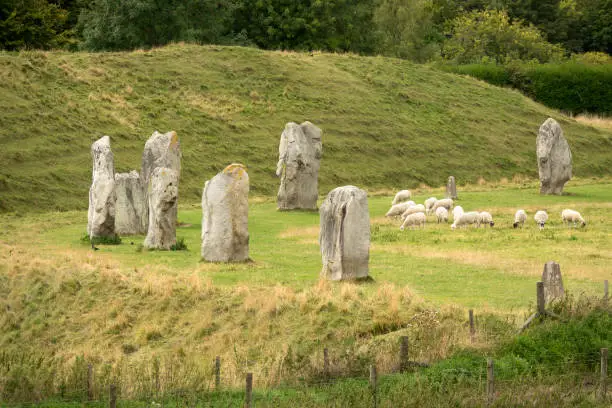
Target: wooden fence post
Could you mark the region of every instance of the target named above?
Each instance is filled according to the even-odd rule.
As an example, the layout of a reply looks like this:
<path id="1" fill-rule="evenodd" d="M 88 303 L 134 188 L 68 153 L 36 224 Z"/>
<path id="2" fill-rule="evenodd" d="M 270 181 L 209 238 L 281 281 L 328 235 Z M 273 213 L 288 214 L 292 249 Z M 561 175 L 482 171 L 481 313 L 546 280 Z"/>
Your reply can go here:
<path id="1" fill-rule="evenodd" d="M 92 364 L 88 364 L 87 379 L 87 396 L 89 401 L 93 401 L 93 368 Z"/>
<path id="2" fill-rule="evenodd" d="M 487 359 L 487 405 L 491 405 L 494 401 L 495 392 L 494 371 L 494 362 L 492 358 Z"/>
<path id="3" fill-rule="evenodd" d="M 252 383 L 253 377 L 252 373 L 247 373 L 246 376 L 245 408 L 252 408 Z"/>
<path id="4" fill-rule="evenodd" d="M 116 408 L 116 388 L 115 384 L 111 384 L 110 387 L 109 393 L 110 393 L 109 403 L 109 407 L 112 408 Z"/>
<path id="5" fill-rule="evenodd" d="M 400 340 L 401 340 L 400 348 L 399 363 L 399 370 L 400 372 L 404 372 L 407 370 L 408 366 L 408 336 L 401 336 Z"/>
<path id="6" fill-rule="evenodd" d="M 370 384 L 373 401 L 373 408 L 377 408 L 377 371 L 376 366 L 377 365 L 374 364 L 370 365 Z"/>
<path id="7" fill-rule="evenodd" d="M 601 371 L 600 388 L 601 398 L 604 399 L 607 397 L 607 368 L 608 352 L 608 348 L 601 348 Z"/>
<path id="8" fill-rule="evenodd" d="M 537 282 L 537 312 L 542 315 L 546 314 L 545 309 L 545 304 L 544 287 L 544 283 L 542 282 Z"/>
<path id="9" fill-rule="evenodd" d="M 323 353 L 323 369 L 324 375 L 327 379 L 329 376 L 329 372 L 330 374 L 329 367 L 329 359 L 328 348 L 324 348 Z"/>
<path id="10" fill-rule="evenodd" d="M 217 392 L 220 388 L 220 375 L 221 365 L 220 356 L 216 356 L 215 361 L 215 390 L 217 390 Z"/>
<path id="11" fill-rule="evenodd" d="M 470 335 L 471 343 L 474 343 L 475 341 L 475 333 L 474 316 L 473 309 L 470 309 L 469 312 L 469 317 Z"/>

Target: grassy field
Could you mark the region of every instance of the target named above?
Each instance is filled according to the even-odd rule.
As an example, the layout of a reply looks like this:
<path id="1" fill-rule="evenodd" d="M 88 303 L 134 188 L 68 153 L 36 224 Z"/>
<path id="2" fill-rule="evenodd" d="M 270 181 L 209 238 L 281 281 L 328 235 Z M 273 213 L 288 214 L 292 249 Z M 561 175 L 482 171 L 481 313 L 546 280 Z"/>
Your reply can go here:
<path id="1" fill-rule="evenodd" d="M 510 335 L 524 319 L 535 298 L 535 285 L 547 260 L 560 262 L 566 289 L 573 294 L 602 295 L 602 280 L 610 278 L 612 184 L 605 180 L 583 180 L 570 183 L 564 196 L 539 196 L 536 184 L 469 186 L 460 191 L 459 203 L 467 210 L 488 210 L 495 216 L 495 228 L 451 230 L 449 224 L 437 225 L 431 216 L 425 230 L 399 231 L 399 222 L 383 218 L 392 198 L 376 191 L 369 196 L 372 231 L 370 270 L 374 283 L 359 284 L 319 281 L 318 213 L 306 212 L 278 212 L 272 199 L 253 198 L 249 211 L 251 262 L 243 264 L 210 264 L 199 261 L 201 210 L 194 205 L 180 206 L 178 235 L 186 240 L 188 251 L 165 252 L 141 250 L 142 236 L 124 237 L 120 246 L 103 246 L 96 252 L 81 241 L 86 225 L 86 214 L 82 211 L 2 216 L 0 238 L 0 289 L 5 307 L 0 308 L 0 345 L 7 354 L 27 352 L 57 368 L 56 378 L 69 378 L 79 357 L 97 366 L 120 371 L 132 390 L 141 372 L 149 372 L 154 360 L 161 359 L 163 367 L 181 367 L 186 378 L 210 381 L 211 361 L 219 354 L 224 362 L 224 383 L 240 386 L 245 371 L 254 371 L 258 388 L 303 378 L 317 378 L 324 346 L 330 348 L 335 372 L 344 375 L 363 371 L 365 362 L 376 361 L 382 374 L 392 372 L 399 335 L 410 335 L 412 356 L 422 361 L 439 361 L 470 341 L 465 326 L 467 308 L 475 308 L 478 321 L 478 347 L 486 349 Z M 560 211 L 567 207 L 580 210 L 588 224 L 586 228 L 568 229 L 561 224 Z M 550 215 L 549 223 L 541 233 L 531 218 L 537 209 L 546 209 Z M 530 217 L 525 229 L 512 229 L 513 213 L 523 207 Z M 442 196 L 442 190 L 415 190 L 416 202 L 433 195 Z"/>
<path id="2" fill-rule="evenodd" d="M 248 166 L 254 195 L 274 195 L 279 182 L 274 175 L 279 138 L 286 122 L 309 120 L 323 128 L 323 158 L 320 175 L 321 194 L 339 185 L 354 184 L 371 188 L 413 188 L 420 185 L 441 186 L 451 173 L 462 184 L 483 178 L 489 181 L 525 177 L 536 178 L 535 138 L 540 125 L 549 115 L 561 122 L 574 156 L 574 174 L 580 177 L 607 176 L 612 165 L 612 132 L 589 126 L 537 104 L 515 91 L 501 89 L 467 77 L 439 72 L 433 68 L 395 59 L 316 53 L 268 52 L 249 48 L 183 45 L 179 44 L 153 50 L 116 53 L 21 52 L 0 54 L 0 197 L 0 212 L 85 209 L 91 177 L 90 143 L 105 134 L 111 137 L 117 172 L 140 169 L 143 145 L 154 130 L 179 132 L 183 154 L 181 195 L 186 202 L 198 202 L 204 182 L 231 162 L 241 162 Z"/>

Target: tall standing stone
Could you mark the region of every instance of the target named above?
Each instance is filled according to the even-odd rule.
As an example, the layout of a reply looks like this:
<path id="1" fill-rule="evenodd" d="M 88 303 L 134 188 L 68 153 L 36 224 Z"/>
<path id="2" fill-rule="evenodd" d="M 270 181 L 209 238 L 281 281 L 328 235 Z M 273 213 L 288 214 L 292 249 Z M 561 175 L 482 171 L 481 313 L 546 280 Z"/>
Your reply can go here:
<path id="1" fill-rule="evenodd" d="M 562 194 L 564 185 L 572 176 L 572 154 L 568 143 L 558 122 L 549 117 L 540 127 L 536 142 L 537 155 L 540 183 L 540 194 Z"/>
<path id="2" fill-rule="evenodd" d="M 204 260 L 214 262 L 240 262 L 249 260 L 248 206 L 249 178 L 245 166 L 238 164 L 231 164 L 210 180 L 205 183 L 202 199 L 202 240 L 201 255 Z"/>
<path id="3" fill-rule="evenodd" d="M 456 201 L 457 197 L 456 184 L 454 176 L 449 176 L 446 187 L 446 198 L 450 198 Z"/>
<path id="4" fill-rule="evenodd" d="M 564 296 L 564 290 L 562 278 L 559 264 L 552 261 L 550 261 L 545 264 L 544 269 L 542 275 L 542 281 L 544 285 L 544 295 L 546 303 Z"/>
<path id="5" fill-rule="evenodd" d="M 172 169 L 161 167 L 154 169 L 150 176 L 148 186 L 148 204 L 149 212 L 148 231 L 145 239 L 144 246 L 151 249 L 169 249 L 176 244 L 176 235 L 178 192 L 178 173 Z"/>
<path id="6" fill-rule="evenodd" d="M 318 175 L 322 153 L 321 129 L 307 121 L 299 125 L 293 122 L 287 123 L 281 137 L 279 147 L 279 160 L 277 166 L 276 174 L 281 180 L 280 186 L 277 197 L 277 205 L 279 210 L 305 209 L 316 210 L 318 194 Z"/>
<path id="7" fill-rule="evenodd" d="M 144 186 L 137 171 L 133 170 L 129 173 L 119 173 L 115 174 L 115 188 L 117 199 L 116 203 L 115 230 L 117 234 L 124 235 L 146 234 L 146 230 L 148 213 L 148 205 Z"/>
<path id="8" fill-rule="evenodd" d="M 173 131 L 163 134 L 155 131 L 145 144 L 142 159 L 142 167 L 140 175 L 144 185 L 148 185 L 149 179 L 155 168 L 160 167 L 172 169 L 180 176 L 181 164 L 181 159 L 180 142 L 177 133 Z"/>
<path id="9" fill-rule="evenodd" d="M 320 208 L 320 232 L 319 241 L 321 250 L 323 267 L 321 275 L 327 279 L 334 280 L 358 279 L 368 277 L 368 272 L 370 237 L 370 228 L 367 196 L 366 192 L 354 186 L 337 187 L 329 193 Z"/>
<path id="10" fill-rule="evenodd" d="M 90 238 L 103 237 L 113 238 L 116 236 L 115 229 L 115 206 L 116 200 L 114 174 L 114 157 L 110 145 L 110 140 L 109 136 L 104 136 L 92 144 L 91 151 L 93 161 L 92 184 L 89 191 L 88 223 L 87 232 Z"/>

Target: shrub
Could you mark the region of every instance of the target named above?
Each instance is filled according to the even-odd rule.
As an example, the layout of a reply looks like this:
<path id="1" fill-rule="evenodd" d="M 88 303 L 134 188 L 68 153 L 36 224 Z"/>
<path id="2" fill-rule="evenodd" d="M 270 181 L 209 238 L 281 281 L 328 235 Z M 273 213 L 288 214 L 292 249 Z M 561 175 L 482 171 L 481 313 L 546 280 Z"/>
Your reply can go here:
<path id="1" fill-rule="evenodd" d="M 122 241 L 120 237 L 116 235 L 112 237 L 97 237 L 91 238 L 87 233 L 81 238 L 81 242 L 88 245 L 92 244 L 95 245 L 101 244 L 102 245 L 120 245 Z"/>
<path id="2" fill-rule="evenodd" d="M 175 251 L 184 250 L 188 250 L 184 237 L 178 237 L 177 240 L 176 244 L 172 245 L 170 248 L 170 250 Z"/>

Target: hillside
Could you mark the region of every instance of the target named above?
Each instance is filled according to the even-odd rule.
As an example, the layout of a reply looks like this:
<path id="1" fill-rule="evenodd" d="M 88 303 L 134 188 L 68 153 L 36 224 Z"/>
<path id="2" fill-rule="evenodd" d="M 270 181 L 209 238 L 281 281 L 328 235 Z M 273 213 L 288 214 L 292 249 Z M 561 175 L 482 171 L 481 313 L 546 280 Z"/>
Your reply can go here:
<path id="1" fill-rule="evenodd" d="M 338 185 L 353 184 L 371 189 L 441 185 L 451 173 L 461 183 L 521 176 L 536 177 L 535 138 L 539 125 L 550 115 L 563 125 L 574 156 L 574 175 L 584 177 L 607 175 L 612 164 L 612 132 L 590 128 L 537 104 L 518 93 L 402 60 L 348 55 L 270 52 L 247 48 L 185 45 L 175 45 L 154 50 L 117 53 L 22 52 L 0 54 L 0 190 L 0 211 L 61 210 L 86 208 L 91 174 L 90 143 L 104 134 L 111 136 L 116 172 L 139 168 L 144 143 L 154 130 L 176 130 L 180 136 L 183 153 L 181 201 L 198 202 L 204 182 L 232 161 L 248 165 L 253 195 L 274 195 L 279 184 L 274 174 L 279 138 L 286 122 L 310 120 L 323 129 L 324 156 L 320 176 L 321 195 Z"/>

